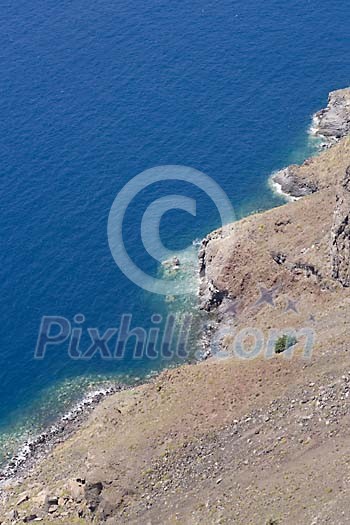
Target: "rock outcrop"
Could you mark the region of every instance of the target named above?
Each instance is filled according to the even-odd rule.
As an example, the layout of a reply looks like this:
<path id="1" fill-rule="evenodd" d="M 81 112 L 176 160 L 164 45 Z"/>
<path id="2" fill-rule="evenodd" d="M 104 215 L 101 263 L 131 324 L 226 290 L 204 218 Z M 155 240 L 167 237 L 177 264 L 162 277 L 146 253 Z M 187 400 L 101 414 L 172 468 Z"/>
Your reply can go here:
<path id="1" fill-rule="evenodd" d="M 300 166 L 292 165 L 274 174 L 272 178 L 274 183 L 278 185 L 283 193 L 290 196 L 294 198 L 299 198 L 313 193 L 318 190 L 318 186 L 316 182 L 311 180 L 304 180 L 300 175 Z"/>
<path id="2" fill-rule="evenodd" d="M 350 133 L 350 88 L 340 89 L 329 94 L 328 104 L 326 108 L 318 112 L 314 117 L 314 131 L 316 135 L 322 136 L 328 139 L 333 139 L 338 140 Z"/>
<path id="3" fill-rule="evenodd" d="M 350 287 L 350 165 L 347 169 L 343 180 L 339 187 L 336 199 L 337 200 L 334 215 L 334 223 L 332 231 L 332 276 L 337 280 L 345 287 Z"/>
<path id="4" fill-rule="evenodd" d="M 345 158 L 343 154 L 343 147 L 348 148 L 347 141 L 349 140 L 350 128 L 350 87 L 330 93 L 327 107 L 314 115 L 313 122 L 313 135 L 320 136 L 327 138 L 326 146 L 332 146 L 329 153 L 328 148 L 320 154 L 319 158 L 315 157 L 307 160 L 300 166 L 296 165 L 292 165 L 277 172 L 271 178 L 272 184 L 282 193 L 293 198 L 298 198 L 306 196 L 326 187 L 334 187 L 336 181 L 336 177 L 338 161 L 337 157 L 341 157 Z M 320 176 L 319 167 L 321 166 L 322 176 Z"/>
<path id="5" fill-rule="evenodd" d="M 285 194 L 293 198 L 298 198 L 306 196 L 327 188 L 334 190 L 339 180 L 343 178 L 346 169 L 349 163 L 349 157 L 350 137 L 345 137 L 330 148 L 323 151 L 317 156 L 306 160 L 300 165 L 292 165 L 276 173 L 270 178 L 273 185 L 277 184 L 280 190 Z"/>

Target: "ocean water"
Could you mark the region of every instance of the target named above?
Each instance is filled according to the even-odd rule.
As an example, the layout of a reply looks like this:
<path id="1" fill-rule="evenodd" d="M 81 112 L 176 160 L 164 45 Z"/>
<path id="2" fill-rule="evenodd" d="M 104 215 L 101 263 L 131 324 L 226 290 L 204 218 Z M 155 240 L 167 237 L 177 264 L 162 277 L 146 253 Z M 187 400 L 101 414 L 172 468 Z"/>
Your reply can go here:
<path id="1" fill-rule="evenodd" d="M 89 360 L 71 360 L 67 354 L 67 344 L 49 348 L 44 360 L 33 359 L 41 318 L 50 315 L 64 316 L 72 322 L 75 315 L 81 313 L 86 317 L 85 327 L 97 327 L 102 334 L 109 327 L 119 326 L 122 314 L 132 314 L 132 325 L 150 329 L 154 313 L 193 309 L 195 298 L 186 303 L 170 303 L 133 285 L 117 267 L 110 252 L 106 233 L 108 215 L 115 196 L 130 179 L 146 169 L 159 165 L 178 164 L 192 167 L 212 177 L 228 195 L 238 217 L 282 203 L 270 190 L 266 180 L 271 172 L 308 156 L 315 149 L 306 134 L 313 113 L 326 104 L 328 91 L 350 85 L 348 20 L 350 7 L 346 0 L 323 2 L 313 0 L 217 1 L 176 2 L 167 0 L 144 2 L 80 1 L 20 0 L 2 3 L 0 44 L 0 177 L 2 245 L 0 271 L 1 284 L 0 405 L 0 458 L 11 453 L 21 438 L 40 429 L 96 384 L 111 378 L 131 382 L 173 363 L 167 359 L 140 359 L 104 360 L 98 355 Z M 212 201 L 191 186 L 171 182 L 152 186 L 137 196 L 125 217 L 124 229 L 127 248 L 132 260 L 153 276 L 160 270 L 141 245 L 140 230 L 141 215 L 152 200 L 175 192 L 198 198 L 196 219 L 181 211 L 168 212 L 161 222 L 161 236 L 165 246 L 178 251 L 219 225 L 219 216 Z M 82 345 L 87 344 L 86 333 Z"/>

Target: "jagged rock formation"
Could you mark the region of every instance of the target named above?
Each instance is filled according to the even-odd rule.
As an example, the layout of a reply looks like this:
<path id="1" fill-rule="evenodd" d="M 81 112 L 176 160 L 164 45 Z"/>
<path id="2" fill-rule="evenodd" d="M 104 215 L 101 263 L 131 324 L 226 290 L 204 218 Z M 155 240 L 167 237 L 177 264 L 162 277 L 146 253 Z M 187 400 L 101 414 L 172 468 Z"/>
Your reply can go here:
<path id="1" fill-rule="evenodd" d="M 335 91 L 330 93 L 327 107 L 314 115 L 313 122 L 313 135 L 325 137 L 327 140 L 326 146 L 330 148 L 331 153 L 327 150 L 320 155 L 320 159 L 316 158 L 307 159 L 301 166 L 296 165 L 292 165 L 277 172 L 271 178 L 271 182 L 281 192 L 294 198 L 299 198 L 313 193 L 325 187 L 330 186 L 334 187 L 337 168 L 337 156 L 343 155 L 341 150 L 344 148 L 344 138 L 350 134 L 350 88 Z M 319 169 L 321 163 L 322 177 L 320 177 Z M 345 148 L 347 148 L 346 140 L 350 140 L 345 138 Z"/>
<path id="2" fill-rule="evenodd" d="M 334 91 L 329 94 L 328 104 L 326 108 L 315 114 L 314 121 L 314 125 L 315 133 L 330 139 L 339 139 L 349 134 L 350 132 L 350 88 L 346 88 L 340 90 Z"/>
<path id="3" fill-rule="evenodd" d="M 349 162 L 349 149 L 350 137 L 345 137 L 330 148 L 323 151 L 316 157 L 307 160 L 301 165 L 292 165 L 274 174 L 271 179 L 273 185 L 277 185 L 282 192 L 294 198 L 300 198 L 326 188 L 333 188 L 337 185 L 337 180 L 342 178 Z"/>
<path id="4" fill-rule="evenodd" d="M 276 173 L 272 178 L 274 183 L 279 185 L 283 193 L 291 196 L 295 198 L 299 198 L 313 193 L 319 189 L 316 182 L 308 180 L 303 180 L 299 175 L 300 167 L 296 165 L 292 165 Z"/>
<path id="5" fill-rule="evenodd" d="M 350 287 L 350 165 L 346 171 L 345 176 L 339 188 L 336 199 L 337 199 L 334 217 L 334 223 L 332 231 L 332 275 L 337 280 L 345 287 Z"/>

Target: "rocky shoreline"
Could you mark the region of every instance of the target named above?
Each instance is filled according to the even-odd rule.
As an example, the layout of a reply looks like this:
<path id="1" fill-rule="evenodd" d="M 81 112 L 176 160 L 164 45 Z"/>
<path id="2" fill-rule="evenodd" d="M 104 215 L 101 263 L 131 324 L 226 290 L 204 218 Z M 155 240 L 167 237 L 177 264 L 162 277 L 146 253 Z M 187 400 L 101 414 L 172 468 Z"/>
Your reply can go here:
<path id="1" fill-rule="evenodd" d="M 310 132 L 311 135 L 325 139 L 321 146 L 321 150 L 331 148 L 350 133 L 350 88 L 344 88 L 330 93 L 327 107 L 321 110 L 314 115 Z M 291 198 L 300 198 L 318 191 L 319 187 L 316 180 L 306 179 L 302 176 L 300 166 L 293 165 L 279 171 L 272 175 L 271 180 L 272 186 L 276 187 L 278 193 Z M 305 161 L 307 167 L 311 159 Z"/>
<path id="2" fill-rule="evenodd" d="M 350 88 L 346 88 L 330 92 L 328 100 L 328 104 L 326 108 L 321 110 L 314 115 L 312 129 L 314 135 L 323 137 L 333 143 L 350 134 Z"/>
<path id="3" fill-rule="evenodd" d="M 329 108 L 317 114 L 318 134 L 322 129 L 333 142 L 319 155 L 287 170 L 282 183 L 297 199 L 282 206 L 250 216 L 209 234 L 202 242 L 199 252 L 200 308 L 209 313 L 205 339 L 205 357 L 210 357 L 214 347 L 226 350 L 230 359 L 213 359 L 164 371 L 152 381 L 130 388 L 116 386 L 115 394 L 99 396 L 55 434 L 52 441 L 44 439 L 37 449 L 43 461 L 19 464 L 18 474 L 24 474 L 13 484 L 5 484 L 0 519 L 4 525 L 40 521 L 46 524 L 77 525 L 198 524 L 202 523 L 305 524 L 347 523 L 350 490 L 347 483 L 349 454 L 348 429 L 350 418 L 350 356 L 348 338 L 350 327 L 349 307 L 350 303 L 350 138 L 347 134 L 349 89 L 330 95 Z M 261 352 L 265 352 L 269 334 L 284 334 L 295 330 L 297 339 L 292 353 L 261 353 L 253 359 L 237 358 L 231 350 L 237 333 L 243 345 L 244 334 L 262 335 Z M 303 345 L 309 333 L 313 337 L 309 354 L 305 356 Z"/>
<path id="4" fill-rule="evenodd" d="M 326 204 L 330 209 L 329 216 L 333 223 L 329 227 L 329 249 L 332 254 L 332 261 L 329 267 L 327 279 L 334 278 L 344 286 L 350 286 L 350 273 L 349 269 L 350 251 L 348 224 L 349 220 L 349 180 L 350 167 L 348 167 L 350 146 L 348 131 L 350 127 L 350 88 L 330 93 L 327 108 L 318 112 L 313 119 L 314 124 L 313 133 L 317 136 L 327 137 L 327 148 L 314 157 L 305 160 L 301 166 L 292 165 L 274 174 L 271 179 L 273 185 L 278 185 L 280 191 L 293 206 L 293 202 L 320 192 L 329 190 L 333 196 L 335 187 L 337 197 L 336 204 Z M 249 296 L 246 284 L 253 273 L 253 269 L 248 272 L 244 272 L 238 287 L 228 285 L 232 279 L 224 268 L 245 268 L 246 263 L 237 251 L 246 243 L 245 234 L 241 240 L 239 229 L 245 223 L 254 222 L 254 226 L 265 230 L 264 220 L 268 214 L 276 214 L 275 226 L 271 234 L 276 236 L 277 231 L 286 229 L 291 222 L 290 216 L 284 212 L 286 208 L 282 207 L 240 221 L 228 228 L 216 230 L 203 239 L 199 253 L 200 281 L 199 297 L 201 309 L 211 313 L 214 318 L 212 322 L 211 339 L 217 339 L 215 334 L 232 329 L 237 325 L 237 303 L 242 302 L 242 296 Z M 284 253 L 271 251 L 271 262 L 295 272 L 304 273 L 322 281 L 321 272 L 314 263 L 305 259 L 288 262 L 287 249 Z M 334 168 L 338 161 L 342 179 L 337 178 Z M 208 349 L 207 355 L 211 358 L 212 352 Z M 230 258 L 225 255 L 231 252 Z M 250 291 L 254 296 L 254 289 Z M 248 250 L 247 257 L 251 255 Z"/>
<path id="5" fill-rule="evenodd" d="M 36 463 L 42 459 L 58 444 L 63 442 L 80 428 L 83 422 L 87 420 L 93 409 L 102 401 L 108 397 L 116 393 L 131 387 L 126 385 L 118 384 L 114 384 L 89 393 L 68 412 L 60 417 L 58 421 L 53 424 L 46 430 L 24 442 L 18 451 L 6 464 L 0 471 L 0 498 L 1 500 L 2 490 L 7 484 L 19 483 L 26 474 Z"/>

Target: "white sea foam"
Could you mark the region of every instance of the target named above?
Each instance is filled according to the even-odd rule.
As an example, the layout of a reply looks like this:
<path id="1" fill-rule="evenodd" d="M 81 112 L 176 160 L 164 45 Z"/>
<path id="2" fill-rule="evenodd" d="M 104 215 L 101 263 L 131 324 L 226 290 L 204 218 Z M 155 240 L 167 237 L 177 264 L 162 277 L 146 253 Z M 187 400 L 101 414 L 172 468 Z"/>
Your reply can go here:
<path id="1" fill-rule="evenodd" d="M 319 124 L 320 120 L 317 114 L 314 114 L 312 118 L 312 120 L 310 126 L 308 130 L 308 135 L 310 135 L 313 137 L 318 136 L 319 128 Z"/>
<path id="2" fill-rule="evenodd" d="M 268 180 L 268 184 L 271 189 L 273 193 L 280 197 L 283 197 L 286 201 L 290 202 L 294 201 L 299 200 L 300 197 L 295 197 L 283 191 L 282 188 L 281 184 L 275 181 L 274 178 L 277 174 L 283 172 L 285 168 L 284 169 L 273 172 L 270 176 Z"/>
<path id="3" fill-rule="evenodd" d="M 0 487 L 4 487 L 8 481 L 16 477 L 29 462 L 33 458 L 45 451 L 55 443 L 55 439 L 72 429 L 69 426 L 70 423 L 79 422 L 81 417 L 88 412 L 91 407 L 95 405 L 104 398 L 109 395 L 119 391 L 126 387 L 121 385 L 111 384 L 111 385 L 100 388 L 90 392 L 70 410 L 60 417 L 58 421 L 50 426 L 47 430 L 27 439 L 7 464 L 0 472 Z"/>

